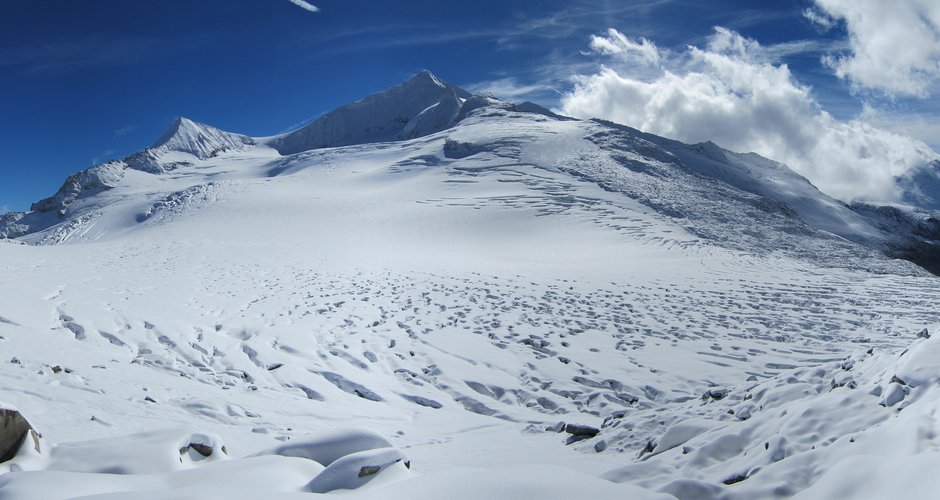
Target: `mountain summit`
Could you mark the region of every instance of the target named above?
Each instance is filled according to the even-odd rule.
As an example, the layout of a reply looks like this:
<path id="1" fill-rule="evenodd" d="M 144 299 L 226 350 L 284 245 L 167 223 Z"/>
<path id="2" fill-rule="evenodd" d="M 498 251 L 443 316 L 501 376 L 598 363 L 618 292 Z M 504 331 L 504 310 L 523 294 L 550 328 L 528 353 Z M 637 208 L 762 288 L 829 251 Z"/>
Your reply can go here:
<path id="1" fill-rule="evenodd" d="M 456 119 L 464 100 L 470 97 L 470 93 L 460 88 L 447 84 L 427 70 L 423 71 L 405 82 L 352 103 L 340 107 L 297 130 L 272 138 L 268 143 L 282 154 L 291 154 L 312 149 L 408 139 L 442 130 L 452 125 Z"/>
<path id="2" fill-rule="evenodd" d="M 226 132 L 211 126 L 193 121 L 184 117 L 179 117 L 157 142 L 149 149 L 161 152 L 179 152 L 191 154 L 202 161 L 224 151 L 241 150 L 256 143 L 253 139 L 243 135 Z"/>

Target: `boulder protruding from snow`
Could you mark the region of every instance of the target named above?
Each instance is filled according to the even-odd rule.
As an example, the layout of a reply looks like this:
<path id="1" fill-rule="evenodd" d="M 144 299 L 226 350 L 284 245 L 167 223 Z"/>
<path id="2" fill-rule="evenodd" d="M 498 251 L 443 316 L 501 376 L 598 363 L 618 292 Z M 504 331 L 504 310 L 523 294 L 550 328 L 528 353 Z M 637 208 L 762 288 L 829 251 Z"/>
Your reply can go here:
<path id="1" fill-rule="evenodd" d="M 574 435 L 579 436 L 583 436 L 594 437 L 601 431 L 598 429 L 590 426 L 578 424 L 572 424 L 570 423 L 565 425 L 565 432 Z"/>
<path id="2" fill-rule="evenodd" d="M 39 435 L 30 424 L 17 410 L 10 408 L 6 408 L 0 405 L 0 463 L 8 461 L 15 457 L 20 449 L 29 437 L 32 441 L 36 452 L 40 452 Z"/>
<path id="3" fill-rule="evenodd" d="M 354 453 L 343 457 L 332 463 L 312 480 L 307 486 L 306 490 L 315 493 L 325 493 L 340 489 L 356 489 L 375 478 L 382 471 L 400 463 L 406 468 L 410 468 L 410 464 L 401 451 L 395 448 L 380 448 Z"/>

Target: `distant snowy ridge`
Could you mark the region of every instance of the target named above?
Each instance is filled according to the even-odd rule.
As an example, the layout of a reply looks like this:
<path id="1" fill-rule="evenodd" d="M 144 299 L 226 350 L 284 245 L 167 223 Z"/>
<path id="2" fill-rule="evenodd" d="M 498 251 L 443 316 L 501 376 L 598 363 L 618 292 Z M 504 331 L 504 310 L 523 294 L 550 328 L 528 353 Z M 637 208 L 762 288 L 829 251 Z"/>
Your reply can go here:
<path id="1" fill-rule="evenodd" d="M 487 94 L 472 95 L 424 70 L 404 83 L 340 107 L 299 129 L 273 137 L 253 138 L 181 118 L 150 148 L 123 159 L 96 166 L 70 177 L 55 195 L 34 204 L 30 213 L 11 213 L 0 217 L 0 237 L 13 238 L 33 234 L 82 215 L 69 210 L 77 201 L 94 198 L 124 182 L 125 170 L 161 175 L 208 162 L 223 154 L 263 159 L 273 154 L 283 156 L 283 164 L 294 163 L 308 151 L 383 143 L 399 143 L 440 133 L 448 134 L 443 156 L 458 159 L 484 151 L 458 140 L 460 126 L 473 117 L 475 127 L 493 127 L 497 129 L 517 115 L 538 116 L 540 120 L 577 123 L 583 136 L 616 158 L 620 165 L 604 171 L 606 176 L 633 175 L 621 168 L 645 173 L 623 193 L 668 216 L 698 220 L 695 233 L 708 239 L 724 231 L 715 213 L 723 208 L 703 209 L 689 203 L 678 212 L 674 202 L 662 198 L 667 191 L 680 192 L 679 180 L 698 190 L 702 183 L 679 173 L 688 172 L 733 188 L 731 198 L 741 197 L 740 191 L 760 198 L 749 203 L 787 215 L 796 222 L 777 222 L 780 245 L 789 246 L 785 233 L 799 230 L 799 223 L 894 257 L 911 260 L 933 271 L 940 272 L 940 234 L 931 230 L 932 210 L 940 206 L 940 163 L 935 163 L 901 181 L 908 191 L 905 199 L 926 209 L 893 209 L 861 204 L 851 207 L 820 192 L 809 181 L 785 166 L 752 153 L 734 153 L 711 143 L 689 145 L 608 122 L 572 120 L 531 103 L 514 105 Z M 605 182 L 585 174 L 598 165 L 585 163 L 566 170 L 571 176 Z M 742 226 L 760 227 L 760 219 L 741 217 Z M 552 140 L 537 133 L 523 140 Z M 746 248 L 729 237 L 723 244 Z M 884 217 L 890 211 L 889 219 L 904 218 L 904 223 L 894 223 Z M 703 204 L 721 200 L 710 200 L 703 191 Z M 600 126 L 605 131 L 597 135 L 592 128 Z M 768 235 L 766 227 L 754 230 Z M 771 251 L 763 243 L 760 251 Z"/>

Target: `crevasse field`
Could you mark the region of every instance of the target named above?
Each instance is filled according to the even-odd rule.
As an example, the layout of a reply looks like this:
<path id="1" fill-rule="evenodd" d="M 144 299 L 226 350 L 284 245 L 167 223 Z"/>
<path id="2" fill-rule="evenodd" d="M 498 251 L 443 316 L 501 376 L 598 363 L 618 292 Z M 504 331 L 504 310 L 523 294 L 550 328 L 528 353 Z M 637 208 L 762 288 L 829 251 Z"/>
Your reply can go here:
<path id="1" fill-rule="evenodd" d="M 25 441 L 15 459 L 0 465 L 0 499 L 121 498 L 638 498 L 929 498 L 937 494 L 940 369 L 936 278 L 905 261 L 892 260 L 873 249 L 888 236 L 781 165 L 707 144 L 686 146 L 611 124 L 563 119 L 546 112 L 455 93 L 456 109 L 420 108 L 404 138 L 305 150 L 277 137 L 216 150 L 227 133 L 183 119 L 155 147 L 164 168 L 156 173 L 111 163 L 94 172 L 105 188 L 79 190 L 56 223 L 0 244 L 0 400 L 19 411 L 42 436 Z M 427 74 L 391 91 L 397 101 L 450 88 Z M 349 109 L 333 121 L 352 131 L 365 127 Z"/>

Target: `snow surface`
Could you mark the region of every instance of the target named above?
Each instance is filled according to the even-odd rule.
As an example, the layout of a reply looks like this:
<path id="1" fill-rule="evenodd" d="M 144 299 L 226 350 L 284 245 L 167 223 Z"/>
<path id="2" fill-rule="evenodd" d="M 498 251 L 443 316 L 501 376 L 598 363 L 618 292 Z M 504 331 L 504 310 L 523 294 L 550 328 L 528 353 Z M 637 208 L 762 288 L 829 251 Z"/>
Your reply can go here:
<path id="1" fill-rule="evenodd" d="M 940 392 L 937 279 L 909 263 L 886 258 L 877 248 L 891 234 L 845 210 L 780 165 L 703 145 L 678 145 L 605 123 L 564 119 L 534 108 L 517 108 L 484 96 L 462 96 L 432 75 L 418 76 L 401 128 L 359 137 L 364 143 L 281 154 L 264 139 L 201 157 L 193 151 L 162 151 L 188 159 L 158 173 L 132 168 L 69 201 L 64 216 L 0 248 L 0 399 L 15 405 L 43 436 L 39 453 L 26 446 L 15 460 L 0 465 L 0 498 L 675 498 L 861 498 L 928 497 L 940 486 L 929 471 L 940 463 L 935 418 Z M 461 99 L 460 120 L 441 129 L 442 106 L 448 91 Z M 413 138 L 392 143 L 418 115 L 434 124 Z M 595 427 L 595 437 L 566 435 L 560 422 Z M 427 103 L 413 95 L 430 89 L 437 101 Z"/>

